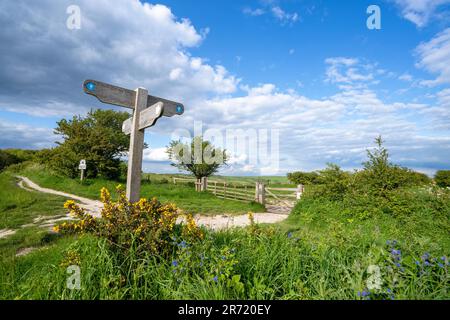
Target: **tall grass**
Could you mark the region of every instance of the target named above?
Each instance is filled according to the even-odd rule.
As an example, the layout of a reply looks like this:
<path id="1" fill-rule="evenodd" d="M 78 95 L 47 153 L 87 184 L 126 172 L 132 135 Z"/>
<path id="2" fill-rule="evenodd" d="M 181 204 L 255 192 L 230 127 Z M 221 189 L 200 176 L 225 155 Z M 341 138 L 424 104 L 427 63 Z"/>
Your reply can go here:
<path id="1" fill-rule="evenodd" d="M 132 251 L 123 259 L 110 250 L 105 242 L 85 235 L 71 244 L 66 242 L 45 252 L 38 252 L 17 261 L 15 267 L 6 272 L 7 279 L 2 281 L 1 298 L 62 299 L 358 299 L 358 292 L 366 291 L 367 269 L 369 265 L 381 265 L 383 283 L 378 293 L 373 293 L 371 297 L 377 299 L 449 299 L 449 288 L 448 259 L 442 268 L 437 265 L 427 266 L 417 266 L 412 258 L 414 254 L 407 250 L 402 252 L 401 268 L 397 268 L 391 260 L 391 254 L 388 247 L 376 245 L 337 249 L 332 247 L 319 248 L 277 231 L 254 233 L 242 230 L 210 234 L 208 240 L 212 248 L 232 248 L 233 256 L 215 256 L 219 252 L 204 245 L 199 248 L 188 247 L 192 258 L 180 259 L 180 252 L 174 252 L 172 259 L 163 259 L 153 256 L 138 256 Z M 69 250 L 75 250 L 80 257 L 81 279 L 81 290 L 71 290 L 66 287 L 67 275 L 65 267 L 60 265 Z M 230 260 L 226 274 L 223 278 L 214 279 L 210 273 L 211 263 L 217 264 L 216 258 Z M 204 266 L 197 265 L 196 254 L 204 254 Z M 34 265 L 30 271 L 25 268 L 46 258 L 50 260 L 46 264 Z M 174 267 L 175 259 L 180 262 Z"/>

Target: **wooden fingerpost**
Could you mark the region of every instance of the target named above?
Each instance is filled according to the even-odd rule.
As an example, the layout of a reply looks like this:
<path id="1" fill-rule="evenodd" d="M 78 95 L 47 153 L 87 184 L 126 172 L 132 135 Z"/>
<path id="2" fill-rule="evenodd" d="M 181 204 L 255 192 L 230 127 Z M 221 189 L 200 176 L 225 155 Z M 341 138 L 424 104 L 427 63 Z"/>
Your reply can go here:
<path id="1" fill-rule="evenodd" d="M 146 108 L 148 92 L 145 88 L 138 88 L 136 91 L 136 98 L 135 107 L 133 113 L 130 138 L 130 146 L 128 160 L 127 185 L 126 195 L 130 202 L 136 202 L 140 200 L 141 175 L 144 143 L 144 130 L 139 130 L 141 112 Z"/>

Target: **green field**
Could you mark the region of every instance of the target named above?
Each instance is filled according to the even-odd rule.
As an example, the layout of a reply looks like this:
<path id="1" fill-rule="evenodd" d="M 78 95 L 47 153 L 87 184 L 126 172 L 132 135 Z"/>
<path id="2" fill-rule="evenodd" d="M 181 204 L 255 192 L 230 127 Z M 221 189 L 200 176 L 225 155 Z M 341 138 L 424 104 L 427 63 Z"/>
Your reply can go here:
<path id="1" fill-rule="evenodd" d="M 422 187 L 410 187 L 392 191 L 388 202 L 365 202 L 362 208 L 339 200 L 331 200 L 318 196 L 311 186 L 285 222 L 269 226 L 252 226 L 240 229 L 217 232 L 206 231 L 206 238 L 199 243 L 183 243 L 176 240 L 172 253 L 163 257 L 131 251 L 124 255 L 110 247 L 105 240 L 88 234 L 77 236 L 58 236 L 36 226 L 21 227 L 39 216 L 65 214 L 61 207 L 65 199 L 19 189 L 12 172 L 0 173 L 0 228 L 18 230 L 16 234 L 0 240 L 0 299 L 7 299 L 384 299 L 450 299 L 450 282 L 449 267 L 450 245 L 450 190 Z M 152 175 L 149 182 L 143 184 L 143 194 L 157 197 L 164 202 L 174 202 L 193 213 L 221 211 L 247 211 L 251 205 L 220 200 L 209 194 L 191 193 L 193 187 L 168 184 L 166 175 Z M 106 186 L 112 189 L 118 182 L 93 180 L 81 185 L 78 181 L 51 175 L 34 167 L 18 172 L 45 186 L 97 199 L 99 187 Z M 81 291 L 66 288 L 67 267 L 71 264 L 79 265 L 81 272 Z M 373 266 L 380 268 L 381 288 L 369 291 L 367 284 Z M 16 253 L 31 247 L 36 249 L 25 256 L 15 257 Z M 181 237 L 174 230 L 174 237 Z"/>

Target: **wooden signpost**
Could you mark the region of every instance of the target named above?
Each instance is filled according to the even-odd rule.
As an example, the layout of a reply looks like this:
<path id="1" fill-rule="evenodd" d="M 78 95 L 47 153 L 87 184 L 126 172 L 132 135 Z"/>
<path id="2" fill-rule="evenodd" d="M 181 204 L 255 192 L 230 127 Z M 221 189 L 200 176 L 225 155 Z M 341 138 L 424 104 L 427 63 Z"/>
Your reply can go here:
<path id="1" fill-rule="evenodd" d="M 126 195 L 130 202 L 135 202 L 139 201 L 140 197 L 141 175 L 144 143 L 144 130 L 155 125 L 156 121 L 162 116 L 171 117 L 175 115 L 180 115 L 184 113 L 184 108 L 183 104 L 157 97 L 148 95 L 148 91 L 142 87 L 135 90 L 131 90 L 115 86 L 98 81 L 92 80 L 85 80 L 83 86 L 84 92 L 94 96 L 103 103 L 110 104 L 133 109 L 133 116 L 123 123 L 122 130 L 125 134 L 130 134 L 130 148 L 128 158 L 127 184 Z"/>

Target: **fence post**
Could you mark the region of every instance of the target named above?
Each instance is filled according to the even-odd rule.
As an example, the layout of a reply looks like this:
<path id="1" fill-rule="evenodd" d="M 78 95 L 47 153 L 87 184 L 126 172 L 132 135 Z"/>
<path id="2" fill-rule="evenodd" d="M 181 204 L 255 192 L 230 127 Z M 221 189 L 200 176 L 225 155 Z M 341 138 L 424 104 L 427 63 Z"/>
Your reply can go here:
<path id="1" fill-rule="evenodd" d="M 300 199 L 304 191 L 304 186 L 303 184 L 299 184 L 297 187 L 296 197 L 298 201 Z"/>
<path id="2" fill-rule="evenodd" d="M 255 194 L 256 202 L 261 203 L 259 204 L 265 205 L 265 184 L 261 182 L 256 182 L 256 190 Z"/>
<path id="3" fill-rule="evenodd" d="M 202 177 L 201 180 L 200 191 L 204 192 L 205 191 L 207 190 L 207 177 Z"/>

